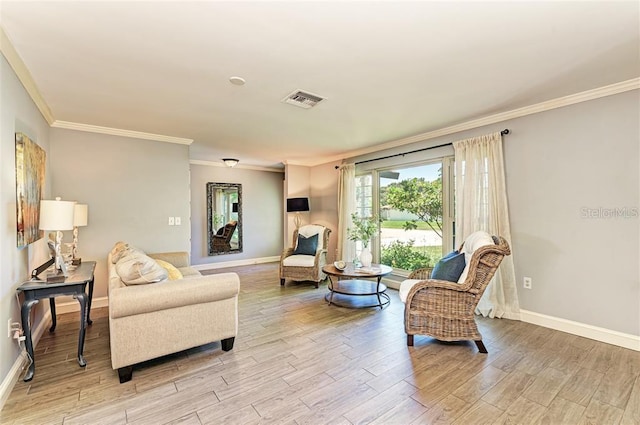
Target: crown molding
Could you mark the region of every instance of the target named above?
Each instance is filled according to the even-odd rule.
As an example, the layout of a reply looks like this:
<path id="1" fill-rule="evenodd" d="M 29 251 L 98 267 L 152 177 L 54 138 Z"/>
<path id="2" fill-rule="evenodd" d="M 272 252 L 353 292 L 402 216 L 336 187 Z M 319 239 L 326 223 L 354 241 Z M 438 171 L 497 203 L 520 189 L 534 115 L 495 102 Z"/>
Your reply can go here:
<path id="1" fill-rule="evenodd" d="M 268 167 L 249 165 L 244 165 L 240 163 L 232 168 L 237 169 L 243 169 L 259 171 L 263 171 L 280 173 L 284 173 L 284 168 Z M 199 165 L 224 168 L 229 168 L 225 164 L 221 162 L 201 160 L 190 160 L 189 163 L 193 165 Z"/>
<path id="2" fill-rule="evenodd" d="M 191 145 L 194 141 L 191 139 L 183 138 L 128 130 L 84 124 L 57 120 L 51 124 L 51 127 L 75 130 L 95 133 L 112 135 L 133 138 L 155 141 L 186 145 Z"/>
<path id="3" fill-rule="evenodd" d="M 51 111 L 48 105 L 42 96 L 35 83 L 28 69 L 10 41 L 2 27 L 0 27 L 0 50 L 13 70 L 40 112 L 50 126 L 55 120 Z"/>
<path id="4" fill-rule="evenodd" d="M 551 110 L 629 91 L 640 89 L 640 77 L 621 82 L 558 98 L 505 112 L 491 115 L 429 132 L 423 133 L 365 148 L 348 152 L 342 154 L 309 161 L 299 160 L 294 161 L 288 160 L 283 162 L 297 165 L 314 166 L 389 149 L 399 147 L 413 143 L 424 141 L 456 133 L 521 117 Z"/>

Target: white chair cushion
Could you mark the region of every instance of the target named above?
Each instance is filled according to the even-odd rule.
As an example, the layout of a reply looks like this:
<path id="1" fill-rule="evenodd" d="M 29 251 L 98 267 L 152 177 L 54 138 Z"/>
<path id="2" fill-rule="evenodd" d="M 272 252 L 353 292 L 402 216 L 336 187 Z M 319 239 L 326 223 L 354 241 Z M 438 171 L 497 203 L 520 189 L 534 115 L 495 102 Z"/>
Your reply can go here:
<path id="1" fill-rule="evenodd" d="M 465 240 L 462 251 L 464 252 L 465 256 L 465 261 L 466 265 L 457 283 L 462 283 L 465 281 L 469 271 L 470 263 L 472 257 L 474 252 L 480 247 L 490 245 L 494 245 L 493 238 L 487 232 L 483 231 L 478 231 L 473 233 Z"/>
<path id="2" fill-rule="evenodd" d="M 318 249 L 325 249 L 324 244 L 324 233 L 325 227 L 318 225 L 307 225 L 301 226 L 298 230 L 298 234 L 302 235 L 307 238 L 316 234 L 318 234 Z"/>
<path id="3" fill-rule="evenodd" d="M 407 279 L 402 282 L 399 289 L 399 296 L 402 302 L 405 303 L 407 298 L 408 294 L 413 286 L 419 282 L 423 281 L 419 279 Z"/>
<path id="4" fill-rule="evenodd" d="M 315 260 L 315 256 L 305 255 L 292 255 L 285 258 L 282 263 L 283 266 L 294 267 L 313 267 Z"/>

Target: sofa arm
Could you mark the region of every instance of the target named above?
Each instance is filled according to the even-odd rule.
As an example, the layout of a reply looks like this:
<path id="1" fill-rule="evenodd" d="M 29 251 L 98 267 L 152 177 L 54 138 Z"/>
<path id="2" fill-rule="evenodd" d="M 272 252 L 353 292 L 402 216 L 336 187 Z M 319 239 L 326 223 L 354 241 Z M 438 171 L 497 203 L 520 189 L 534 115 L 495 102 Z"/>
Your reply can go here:
<path id="1" fill-rule="evenodd" d="M 182 268 L 190 266 L 190 261 L 188 252 L 184 251 L 178 252 L 172 252 L 158 253 L 146 254 L 150 257 L 154 259 L 158 259 L 172 264 L 177 268 Z"/>
<path id="2" fill-rule="evenodd" d="M 109 295 L 109 313 L 112 319 L 191 305 L 238 297 L 240 282 L 237 273 L 222 273 L 220 274 L 192 277 L 178 280 L 141 285 L 113 288 Z"/>

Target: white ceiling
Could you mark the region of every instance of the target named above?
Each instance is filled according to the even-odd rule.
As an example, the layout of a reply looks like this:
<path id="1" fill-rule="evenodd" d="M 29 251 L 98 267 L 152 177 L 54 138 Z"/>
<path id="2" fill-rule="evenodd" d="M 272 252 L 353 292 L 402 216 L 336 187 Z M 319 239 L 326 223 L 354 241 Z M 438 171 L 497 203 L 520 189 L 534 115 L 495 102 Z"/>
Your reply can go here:
<path id="1" fill-rule="evenodd" d="M 0 24 L 25 64 L 56 120 L 192 139 L 190 158 L 217 162 L 223 157 L 237 157 L 243 165 L 276 166 L 283 162 L 316 164 L 387 142 L 638 77 L 640 73 L 640 2 L 539 2 L 293 2 L 133 1 L 125 2 L 0 1 Z M 300 109 L 280 101 L 295 89 L 306 90 L 328 98 L 313 109 Z M 228 78 L 237 75 L 247 79 L 244 86 L 231 85 Z"/>

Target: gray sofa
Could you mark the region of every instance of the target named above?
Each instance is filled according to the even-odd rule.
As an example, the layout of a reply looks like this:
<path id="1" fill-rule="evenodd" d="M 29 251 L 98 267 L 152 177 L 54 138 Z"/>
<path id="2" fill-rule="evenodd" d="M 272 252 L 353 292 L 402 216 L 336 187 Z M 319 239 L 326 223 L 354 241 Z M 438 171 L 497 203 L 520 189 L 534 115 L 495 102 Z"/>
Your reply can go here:
<path id="1" fill-rule="evenodd" d="M 131 380 L 134 364 L 216 341 L 221 341 L 222 351 L 232 350 L 238 327 L 238 310 L 239 276 L 234 273 L 225 273 L 203 276 L 189 265 L 189 256 L 187 252 L 152 254 L 148 256 L 168 262 L 179 270 L 184 278 L 177 280 L 164 280 L 155 283 L 126 285 L 118 274 L 113 251 L 108 257 L 110 343 L 112 368 L 118 372 L 121 383 Z"/>

